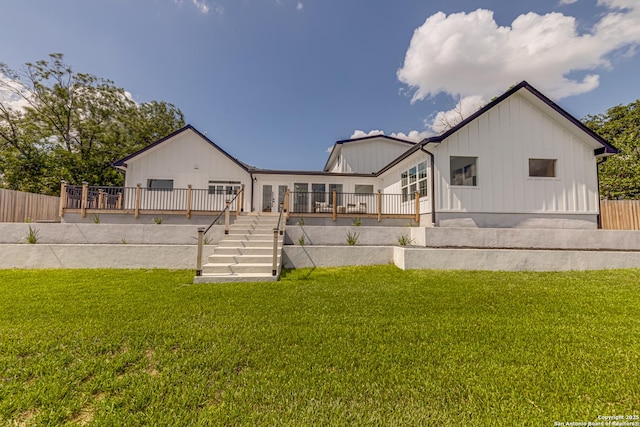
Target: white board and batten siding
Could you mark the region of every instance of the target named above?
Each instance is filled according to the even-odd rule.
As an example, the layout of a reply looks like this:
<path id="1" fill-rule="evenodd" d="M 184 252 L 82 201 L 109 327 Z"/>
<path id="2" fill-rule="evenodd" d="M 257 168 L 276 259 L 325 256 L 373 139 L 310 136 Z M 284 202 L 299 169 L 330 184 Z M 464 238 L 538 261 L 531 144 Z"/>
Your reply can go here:
<path id="1" fill-rule="evenodd" d="M 395 159 L 411 148 L 411 144 L 382 138 L 373 138 L 360 141 L 354 141 L 342 144 L 340 158 L 331 170 L 332 172 L 353 173 L 376 173 Z"/>
<path id="2" fill-rule="evenodd" d="M 172 179 L 174 188 L 186 188 L 189 184 L 195 189 L 207 189 L 210 180 L 238 181 L 246 186 L 250 184 L 250 176 L 248 172 L 193 131 L 187 130 L 154 147 L 127 163 L 126 187 L 134 187 L 139 183 L 145 188 L 148 179 Z"/>
<path id="3" fill-rule="evenodd" d="M 574 126 L 558 115 L 545 113 L 519 94 L 515 94 L 483 114 L 454 133 L 433 149 L 436 158 L 437 212 L 513 213 L 598 214 L 598 187 L 595 151 L 579 133 L 571 132 L 569 126 Z M 450 168 L 450 156 L 477 157 L 477 186 L 463 186 L 451 185 Z M 534 178 L 529 176 L 529 159 L 556 159 L 556 176 L 551 178 Z"/>
<path id="4" fill-rule="evenodd" d="M 432 197 L 431 192 L 431 168 L 430 159 L 427 154 L 421 151 L 417 151 L 410 156 L 392 167 L 381 175 L 382 183 L 382 192 L 385 194 L 402 194 L 401 177 L 403 173 L 423 162 L 426 163 L 426 168 L 428 184 L 428 193 L 426 197 L 420 197 L 420 211 L 422 214 L 431 212 L 431 205 L 430 198 Z M 414 209 L 415 203 L 414 199 L 404 203 L 407 209 Z"/>

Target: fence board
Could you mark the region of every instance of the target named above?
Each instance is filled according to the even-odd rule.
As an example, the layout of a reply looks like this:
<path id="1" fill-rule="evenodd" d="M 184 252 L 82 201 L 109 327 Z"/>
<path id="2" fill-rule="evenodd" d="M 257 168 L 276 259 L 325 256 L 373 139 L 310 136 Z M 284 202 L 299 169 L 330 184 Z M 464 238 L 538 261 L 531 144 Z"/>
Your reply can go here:
<path id="1" fill-rule="evenodd" d="M 640 230 L 640 200 L 600 200 L 601 224 L 603 229 L 620 230 Z"/>
<path id="2" fill-rule="evenodd" d="M 0 222 L 12 222 L 39 221 L 55 221 L 59 220 L 58 214 L 59 206 L 59 197 L 30 193 L 16 191 L 4 189 L 0 189 Z"/>

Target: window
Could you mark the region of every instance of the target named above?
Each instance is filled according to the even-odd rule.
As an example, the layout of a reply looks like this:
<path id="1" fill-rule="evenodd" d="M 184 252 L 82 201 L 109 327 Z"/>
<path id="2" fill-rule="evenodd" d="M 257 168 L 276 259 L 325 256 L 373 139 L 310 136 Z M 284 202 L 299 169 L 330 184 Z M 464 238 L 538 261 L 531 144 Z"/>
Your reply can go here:
<path id="1" fill-rule="evenodd" d="M 325 184 L 316 183 L 312 183 L 312 205 L 315 205 L 316 202 L 326 202 L 326 195 L 325 188 L 326 188 Z"/>
<path id="2" fill-rule="evenodd" d="M 556 159 L 529 159 L 529 177 L 556 177 Z"/>
<path id="3" fill-rule="evenodd" d="M 235 195 L 241 187 L 241 181 L 218 181 L 210 180 L 208 183 L 208 194 L 212 195 L 217 194 Z"/>
<path id="4" fill-rule="evenodd" d="M 415 192 L 419 192 L 419 197 L 423 197 L 427 196 L 427 171 L 426 162 L 422 162 L 406 171 L 402 172 L 401 177 L 401 181 L 402 201 L 405 202 L 415 199 Z"/>
<path id="5" fill-rule="evenodd" d="M 361 184 L 356 184 L 355 187 L 355 193 L 358 194 L 372 194 L 373 192 L 373 187 L 375 187 L 371 184 L 365 184 L 367 185 Z"/>
<path id="6" fill-rule="evenodd" d="M 147 190 L 169 191 L 173 191 L 173 180 L 169 179 L 147 179 Z"/>
<path id="7" fill-rule="evenodd" d="M 343 197 L 343 185 L 341 184 L 329 184 L 329 192 L 331 193 L 330 197 L 332 198 L 333 191 L 335 190 L 337 194 L 337 205 L 342 205 Z M 332 203 L 332 199 L 331 198 L 330 203 Z"/>
<path id="8" fill-rule="evenodd" d="M 450 184 L 458 186 L 477 186 L 477 157 L 464 157 L 450 156 L 450 169 L 451 177 Z"/>

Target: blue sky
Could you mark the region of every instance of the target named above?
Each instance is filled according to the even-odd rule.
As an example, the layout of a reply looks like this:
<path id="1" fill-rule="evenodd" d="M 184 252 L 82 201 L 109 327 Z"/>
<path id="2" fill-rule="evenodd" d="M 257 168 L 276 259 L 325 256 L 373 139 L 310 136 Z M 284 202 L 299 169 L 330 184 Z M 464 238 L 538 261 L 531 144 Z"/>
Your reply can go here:
<path id="1" fill-rule="evenodd" d="M 186 120 L 239 160 L 264 168 L 321 170 L 327 159 L 327 149 L 337 140 L 378 132 L 417 139 L 438 132 L 445 113 L 457 107 L 466 114 L 520 81 L 527 80 L 578 118 L 604 112 L 607 108 L 640 99 L 640 54 L 636 52 L 640 39 L 640 7 L 637 0 L 490 0 L 482 1 L 458 0 L 113 0 L 11 0 L 4 3 L 0 20 L 0 60 L 16 70 L 26 62 L 45 59 L 49 53 L 61 52 L 73 69 L 111 79 L 140 102 L 155 100 L 172 102 L 184 112 Z"/>

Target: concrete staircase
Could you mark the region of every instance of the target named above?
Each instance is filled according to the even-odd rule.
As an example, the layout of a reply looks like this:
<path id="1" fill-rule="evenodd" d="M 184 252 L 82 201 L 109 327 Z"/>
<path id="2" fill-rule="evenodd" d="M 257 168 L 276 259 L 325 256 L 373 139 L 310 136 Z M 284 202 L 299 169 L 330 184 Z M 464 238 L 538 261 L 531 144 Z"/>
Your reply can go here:
<path id="1" fill-rule="evenodd" d="M 273 275 L 273 229 L 277 226 L 278 214 L 252 212 L 240 215 L 229 229 L 229 234 L 224 236 L 206 262 L 202 267 L 202 276 L 194 277 L 194 283 L 232 282 L 239 281 L 276 281 L 280 275 L 282 247 L 284 236 L 278 235 L 276 276 Z"/>

